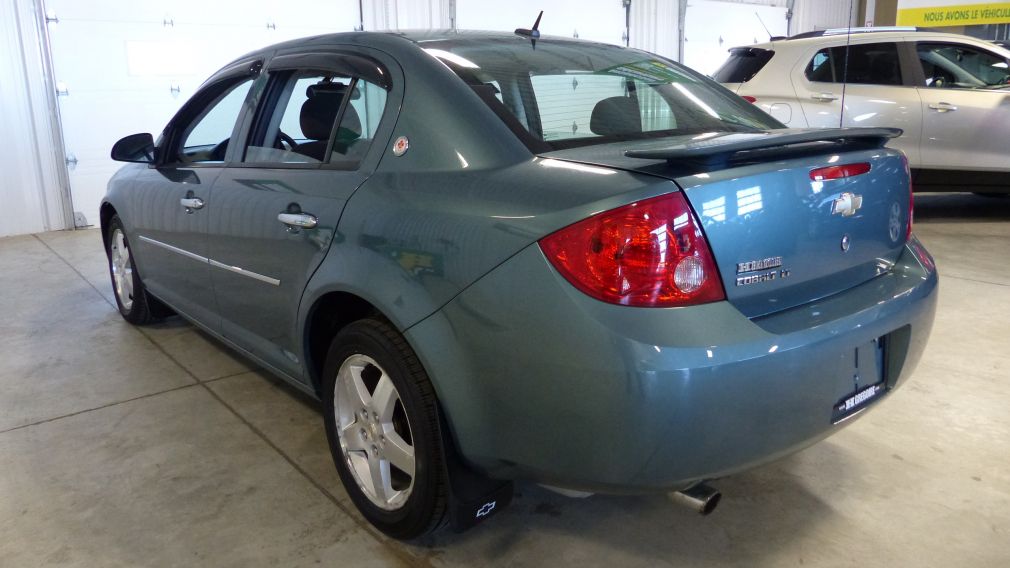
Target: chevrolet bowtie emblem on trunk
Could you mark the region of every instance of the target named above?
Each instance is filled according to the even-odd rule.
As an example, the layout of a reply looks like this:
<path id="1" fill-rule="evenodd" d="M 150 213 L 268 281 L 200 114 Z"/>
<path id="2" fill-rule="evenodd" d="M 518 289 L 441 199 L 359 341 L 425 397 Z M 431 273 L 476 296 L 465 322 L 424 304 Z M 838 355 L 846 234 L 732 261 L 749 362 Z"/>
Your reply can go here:
<path id="1" fill-rule="evenodd" d="M 833 201 L 832 208 L 832 214 L 839 214 L 845 217 L 853 216 L 861 207 L 862 203 L 862 196 L 853 193 L 845 192 Z"/>

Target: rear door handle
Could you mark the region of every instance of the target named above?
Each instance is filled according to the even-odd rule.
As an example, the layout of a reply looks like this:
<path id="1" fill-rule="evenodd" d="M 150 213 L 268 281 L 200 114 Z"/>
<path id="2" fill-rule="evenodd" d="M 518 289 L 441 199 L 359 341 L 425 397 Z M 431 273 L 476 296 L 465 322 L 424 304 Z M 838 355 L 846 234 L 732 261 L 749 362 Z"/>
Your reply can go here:
<path id="1" fill-rule="evenodd" d="M 310 229 L 315 228 L 318 224 L 318 220 L 314 215 L 302 213 L 279 213 L 277 219 L 282 223 L 286 225 L 290 228 L 301 228 Z"/>
<path id="2" fill-rule="evenodd" d="M 180 205 L 186 209 L 189 214 L 194 210 L 203 208 L 205 204 L 203 200 L 199 198 L 195 197 L 180 198 Z"/>
<path id="3" fill-rule="evenodd" d="M 940 102 L 938 103 L 933 103 L 928 105 L 930 109 L 932 109 L 942 113 L 946 112 L 955 111 L 959 108 L 958 107 L 946 102 Z"/>
<path id="4" fill-rule="evenodd" d="M 829 102 L 834 101 L 838 99 L 838 97 L 832 93 L 825 92 L 823 93 L 817 93 L 812 95 L 811 98 L 812 100 L 820 102 Z"/>

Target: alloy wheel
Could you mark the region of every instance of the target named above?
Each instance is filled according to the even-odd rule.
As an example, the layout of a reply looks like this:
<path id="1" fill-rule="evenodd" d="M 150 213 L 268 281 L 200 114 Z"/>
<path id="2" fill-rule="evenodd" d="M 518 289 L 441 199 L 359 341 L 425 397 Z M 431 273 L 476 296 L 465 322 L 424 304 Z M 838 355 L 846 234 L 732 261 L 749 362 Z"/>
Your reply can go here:
<path id="1" fill-rule="evenodd" d="M 123 308 L 128 311 L 133 307 L 133 270 L 128 246 L 123 232 L 118 228 L 113 231 L 110 247 L 110 265 L 116 294 Z"/>
<path id="2" fill-rule="evenodd" d="M 363 492 L 373 504 L 384 510 L 391 511 L 401 508 L 408 499 L 413 488 L 415 473 L 415 459 L 410 426 L 399 394 L 389 375 L 371 358 L 362 354 L 355 354 L 344 360 L 337 373 L 333 405 L 342 454 L 350 472 Z"/>

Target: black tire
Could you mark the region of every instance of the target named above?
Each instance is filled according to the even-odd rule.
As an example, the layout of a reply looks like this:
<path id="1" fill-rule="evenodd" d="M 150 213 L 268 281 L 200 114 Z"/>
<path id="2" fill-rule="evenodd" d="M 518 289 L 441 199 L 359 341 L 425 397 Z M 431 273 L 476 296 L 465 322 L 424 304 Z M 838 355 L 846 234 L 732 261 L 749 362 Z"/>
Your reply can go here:
<path id="1" fill-rule="evenodd" d="M 439 412 L 433 387 L 416 355 L 402 336 L 386 322 L 372 319 L 364 319 L 349 324 L 333 339 L 327 354 L 322 380 L 322 394 L 326 432 L 333 459 L 345 489 L 363 516 L 383 533 L 398 539 L 412 539 L 434 531 L 444 522 L 447 505 L 447 481 L 443 461 L 444 457 L 438 421 Z M 400 409 L 405 413 L 414 454 L 414 471 L 413 484 L 406 500 L 396 510 L 386 510 L 374 504 L 354 477 L 337 433 L 337 418 L 334 395 L 338 372 L 345 361 L 359 354 L 373 360 L 392 382 L 399 396 Z M 373 395 L 378 385 L 367 387 Z"/>
<path id="2" fill-rule="evenodd" d="M 108 226 L 108 232 L 105 239 L 110 278 L 118 308 L 123 318 L 132 324 L 139 325 L 150 323 L 171 314 L 171 310 L 147 292 L 136 268 L 130 244 L 122 223 L 117 214 L 110 219 Z M 130 253 L 128 262 L 129 274 L 124 276 L 132 281 L 132 287 L 129 291 L 120 289 L 117 285 L 117 279 L 113 259 L 114 249 L 117 245 L 117 232 L 123 235 L 122 242 Z M 122 296 L 126 296 L 129 300 L 124 302 Z"/>

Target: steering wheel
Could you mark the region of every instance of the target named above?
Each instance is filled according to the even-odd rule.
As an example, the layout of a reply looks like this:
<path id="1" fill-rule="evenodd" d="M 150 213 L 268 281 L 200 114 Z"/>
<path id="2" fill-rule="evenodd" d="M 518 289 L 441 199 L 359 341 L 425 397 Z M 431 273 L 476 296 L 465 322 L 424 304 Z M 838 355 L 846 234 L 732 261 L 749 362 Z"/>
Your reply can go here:
<path id="1" fill-rule="evenodd" d="M 283 150 L 292 150 L 298 146 L 297 142 L 291 137 L 282 131 L 278 130 L 278 134 L 275 143 L 275 148 Z M 287 144 L 289 148 L 284 148 L 282 144 Z"/>

